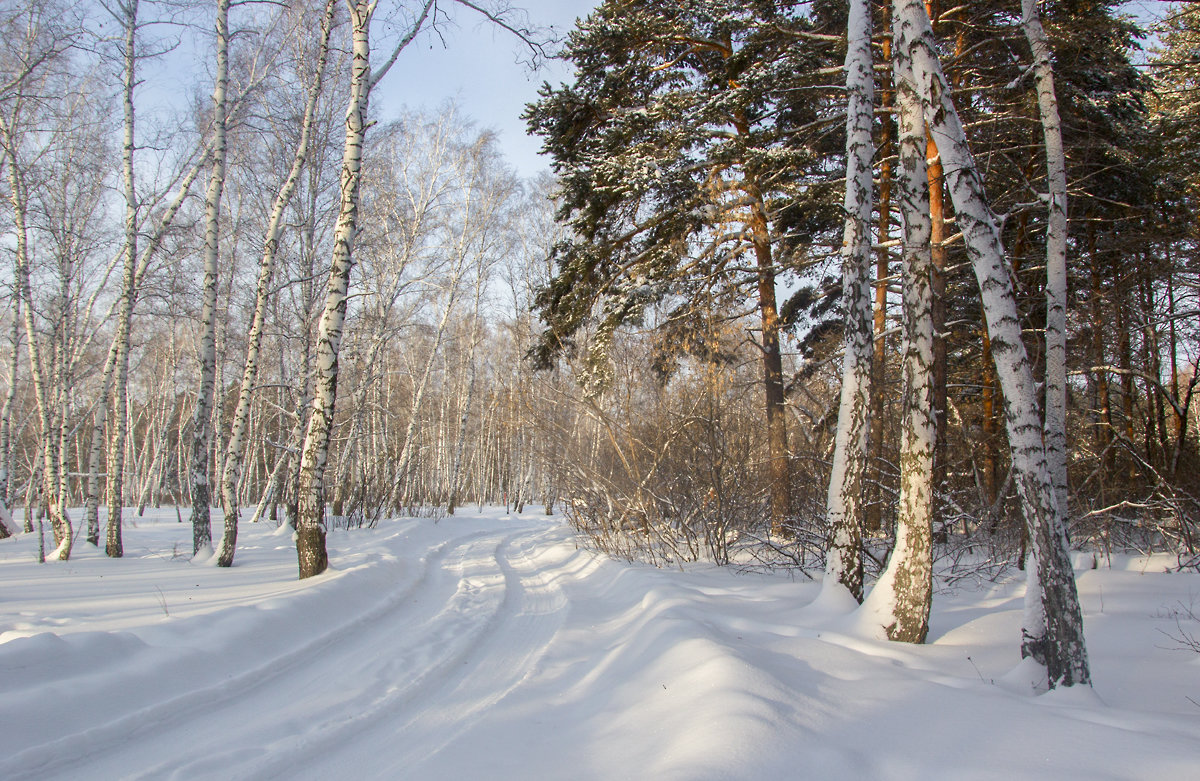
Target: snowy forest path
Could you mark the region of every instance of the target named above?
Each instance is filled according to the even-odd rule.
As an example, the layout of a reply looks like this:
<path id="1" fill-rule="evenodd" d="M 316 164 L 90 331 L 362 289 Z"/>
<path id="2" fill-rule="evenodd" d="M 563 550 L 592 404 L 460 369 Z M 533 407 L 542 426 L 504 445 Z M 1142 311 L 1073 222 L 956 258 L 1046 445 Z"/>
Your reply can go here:
<path id="1" fill-rule="evenodd" d="M 65 563 L 37 564 L 32 534 L 0 544 L 0 779 L 420 779 L 560 780 L 793 778 L 798 770 L 822 779 L 1192 778 L 1200 749 L 1194 653 L 1170 648 L 1170 634 L 1192 626 L 1179 616 L 1200 591 L 1194 574 L 1162 572 L 1158 564 L 1081 570 L 1079 578 L 1102 686 L 1033 698 L 1013 676 L 1023 581 L 1009 580 L 938 593 L 930 643 L 913 645 L 881 641 L 862 615 L 815 602 L 821 585 L 799 577 L 696 564 L 664 569 L 614 559 L 587 549 L 561 517 L 515 516 L 498 507 L 441 519 L 407 518 L 329 535 L 334 571 L 298 582 L 295 548 L 285 528 L 249 523 L 240 531 L 238 563 L 223 569 L 173 554 L 192 532 L 170 510 L 129 525 L 126 558 L 115 561 L 89 545 Z"/>
<path id="2" fill-rule="evenodd" d="M 55 751 L 44 745 L 22 752 L 26 761 L 35 753 L 44 761 L 13 763 L 14 773 L 4 777 L 73 778 L 229 778 L 231 770 L 238 777 L 273 778 L 314 772 L 323 755 L 337 756 L 335 776 L 348 772 L 347 757 L 369 756 L 377 769 L 381 751 L 401 766 L 407 756 L 427 754 L 448 742 L 474 712 L 500 699 L 524 678 L 559 627 L 566 602 L 534 555 L 547 525 L 516 522 L 482 531 L 474 523 L 430 545 L 414 572 L 412 555 L 383 561 L 391 586 L 354 617 L 318 629 L 308 641 L 255 660 L 254 630 L 236 639 L 234 671 L 182 693 L 163 691 L 154 703 L 82 732 L 54 738 Z M 423 528 L 413 524 L 410 535 L 392 535 L 389 545 L 420 544 Z M 442 537 L 453 519 L 442 522 Z"/>

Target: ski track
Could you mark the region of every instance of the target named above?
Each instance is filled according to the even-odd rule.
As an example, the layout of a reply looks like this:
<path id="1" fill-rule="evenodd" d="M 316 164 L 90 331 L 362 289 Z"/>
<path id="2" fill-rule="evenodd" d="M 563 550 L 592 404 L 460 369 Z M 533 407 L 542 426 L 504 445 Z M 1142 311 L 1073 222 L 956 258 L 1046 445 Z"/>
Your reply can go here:
<path id="1" fill-rule="evenodd" d="M 986 594 L 944 604 L 928 646 L 881 642 L 860 615 L 811 604 L 818 585 L 697 567 L 683 573 L 617 562 L 572 544 L 572 533 L 560 520 L 493 515 L 392 522 L 386 528 L 330 537 L 333 560 L 342 567 L 311 581 L 291 582 L 289 545 L 269 534 L 247 535 L 245 570 L 196 569 L 184 562 L 113 563 L 96 554 L 73 570 L 13 563 L 0 658 L 0 779 L 451 779 L 657 779 L 679 781 L 807 776 L 837 779 L 969 778 L 1146 779 L 1191 777 L 1200 752 L 1194 673 L 1200 660 L 1163 649 L 1159 636 L 1173 628 L 1172 606 L 1194 602 L 1195 578 L 1126 572 L 1082 572 L 1101 680 L 1111 681 L 1115 707 L 1100 706 L 1092 690 L 1031 699 L 1014 681 L 992 681 L 1011 666 L 1016 586 L 999 583 Z M 99 607 L 72 608 L 95 587 Z M 210 599 L 188 602 L 203 583 Z"/>
<path id="2" fill-rule="evenodd" d="M 469 532 L 440 543 L 423 558 L 416 578 L 398 578 L 396 587 L 357 616 L 338 626 L 328 627 L 303 645 L 213 682 L 90 729 L 27 748 L 0 764 L 0 779 L 52 778 L 227 779 L 234 767 L 238 778 L 270 778 L 317 774 L 314 766 L 329 747 L 338 746 L 338 776 L 347 772 L 346 757 L 366 756 L 376 763 L 382 758 L 376 750 L 358 751 L 354 744 L 387 743 L 391 762 L 403 759 L 396 746 L 407 734 L 406 751 L 418 757 L 446 744 L 463 728 L 463 717 L 498 700 L 519 683 L 555 633 L 558 623 L 546 619 L 565 607 L 565 599 L 527 554 L 546 533 L 546 526 L 526 523 L 521 527 Z M 275 711 L 288 713 L 287 720 L 275 722 L 262 717 Z M 243 666 L 245 659 L 229 660 L 230 670 Z M 387 565 L 395 570 L 408 562 L 392 561 Z M 193 747 L 181 755 L 179 745 Z"/>

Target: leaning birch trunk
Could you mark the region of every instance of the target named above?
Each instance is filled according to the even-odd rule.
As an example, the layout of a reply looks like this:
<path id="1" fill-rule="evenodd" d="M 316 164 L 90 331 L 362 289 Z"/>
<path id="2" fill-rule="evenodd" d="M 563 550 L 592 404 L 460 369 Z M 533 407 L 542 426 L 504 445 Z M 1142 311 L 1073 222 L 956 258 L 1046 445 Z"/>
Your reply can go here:
<path id="1" fill-rule="evenodd" d="M 1046 240 L 1046 345 L 1044 438 L 1048 465 L 1063 526 L 1068 518 L 1068 498 L 1066 417 L 1066 324 L 1068 205 L 1066 162 L 1049 42 L 1041 23 L 1036 0 L 1022 0 L 1022 25 L 1033 54 L 1033 70 L 1046 152 L 1048 198 L 1048 220 Z"/>
<path id="2" fill-rule="evenodd" d="M 934 340 L 929 182 L 924 121 L 910 62 L 902 52 L 893 58 L 899 133 L 897 178 L 904 231 L 902 262 L 904 354 L 903 361 L 903 410 L 901 430 L 899 507 L 895 543 L 887 566 L 862 606 L 891 640 L 920 643 L 926 639 L 932 594 L 932 529 L 934 448 L 936 437 L 934 402 Z"/>
<path id="3" fill-rule="evenodd" d="M 352 60 L 350 97 L 346 118 L 346 132 L 340 181 L 340 206 L 334 241 L 325 305 L 318 327 L 316 350 L 317 363 L 311 412 L 300 458 L 296 530 L 299 577 L 303 579 L 322 573 L 328 566 L 324 517 L 324 475 L 332 430 L 338 375 L 338 358 L 345 316 L 349 279 L 353 266 L 353 244 L 358 227 L 357 222 L 362 155 L 368 121 L 369 94 L 372 88 L 386 73 L 402 50 L 418 32 L 428 15 L 434 0 L 428 0 L 411 30 L 400 42 L 387 63 L 374 75 L 370 69 L 370 25 L 376 4 L 367 0 L 354 0 L 350 10 L 352 29 Z"/>
<path id="4" fill-rule="evenodd" d="M 840 585 L 857 600 L 862 600 L 863 574 L 861 547 L 863 499 L 862 479 L 866 464 L 866 446 L 872 354 L 873 318 L 870 281 L 871 261 L 870 231 L 873 191 L 871 159 L 873 155 L 872 127 L 874 87 L 870 41 L 870 7 L 866 0 L 851 0 L 849 9 L 847 54 L 845 64 L 848 99 L 847 116 L 845 217 L 843 247 L 843 305 L 845 314 L 844 353 L 836 442 L 827 500 L 827 520 L 830 535 L 823 591 Z"/>
<path id="5" fill-rule="evenodd" d="M 50 398 L 46 380 L 47 366 L 42 359 L 35 316 L 33 308 L 30 280 L 26 190 L 15 152 L 15 146 L 11 128 L 5 127 L 5 141 L 8 153 L 10 196 L 15 243 L 14 252 L 17 293 L 20 297 L 30 364 L 30 373 L 41 424 L 41 478 L 44 503 L 48 510 L 57 545 L 51 556 L 64 561 L 69 559 L 74 539 L 74 534 L 58 492 L 59 483 L 58 444 L 57 426 L 62 426 L 55 413 L 56 401 Z"/>
<path id="6" fill-rule="evenodd" d="M 117 309 L 117 333 L 111 346 L 102 375 L 100 394 L 93 417 L 85 500 L 88 541 L 98 545 L 98 511 L 101 487 L 100 470 L 108 405 L 114 384 L 118 358 L 122 350 L 125 354 L 124 363 L 128 364 L 130 324 L 142 280 L 156 251 L 185 201 L 206 157 L 202 156 L 181 181 L 175 197 L 161 216 L 154 232 L 141 252 L 135 271 L 131 276 L 127 256 L 122 283 L 122 290 Z M 133 132 L 127 131 L 127 141 L 132 149 Z M 132 103 L 130 99 L 127 123 L 132 120 Z M 122 374 L 122 382 L 127 390 L 127 371 Z M 132 235 L 136 239 L 136 228 Z"/>
<path id="7" fill-rule="evenodd" d="M 308 93 L 301 126 L 301 133 L 294 152 L 291 168 L 275 199 L 264 239 L 264 245 L 257 282 L 255 307 L 248 336 L 247 355 L 225 456 L 221 485 L 221 495 L 224 520 L 224 530 L 217 557 L 217 566 L 228 567 L 232 565 L 236 549 L 238 514 L 237 493 L 240 485 L 252 393 L 257 376 L 260 349 L 268 299 L 285 211 L 294 193 L 308 156 L 311 134 L 323 82 L 336 0 L 327 0 L 322 20 L 319 54 L 315 77 Z"/>
<path id="8" fill-rule="evenodd" d="M 133 95 L 136 83 L 136 32 L 138 25 L 138 0 L 133 0 L 124 8 L 123 87 L 124 136 L 122 150 L 122 180 L 125 203 L 124 265 L 116 334 L 114 338 L 115 354 L 110 354 L 113 360 L 111 375 L 107 366 L 100 407 L 108 404 L 108 394 L 112 391 L 113 423 L 107 466 L 107 488 L 108 510 L 105 552 L 111 557 L 121 557 L 123 553 L 122 524 L 122 487 L 127 419 L 126 415 L 131 321 L 136 284 L 138 213 L 134 174 L 135 118 Z M 98 408 L 93 430 L 92 475 L 98 473 L 98 454 L 95 447 L 98 437 L 102 436 L 105 412 Z M 88 514 L 89 532 L 93 523 L 93 502 L 89 501 Z M 98 492 L 98 478 L 88 484 L 90 501 L 94 489 Z M 98 493 L 94 504 L 98 507 Z"/>
<path id="9" fill-rule="evenodd" d="M 926 122 L 941 154 L 957 219 L 978 281 L 997 374 L 1003 392 L 1013 469 L 1030 537 L 1032 557 L 1026 619 L 1022 637 L 1022 657 L 1031 658 L 1045 668 L 1048 687 L 1091 684 L 1081 614 L 1065 531 L 1047 466 L 1036 387 L 1022 335 L 1012 279 L 1006 263 L 997 219 L 986 202 L 985 192 L 937 55 L 928 16 L 921 0 L 903 0 L 895 5 L 900 17 L 894 27 L 894 47 L 912 58 L 914 75 L 921 93 Z"/>
<path id="10" fill-rule="evenodd" d="M 209 468 L 216 358 L 216 306 L 220 244 L 219 221 L 225 174 L 227 145 L 226 132 L 226 110 L 228 79 L 228 15 L 230 0 L 218 0 L 216 19 L 216 74 L 213 94 L 214 120 L 214 140 L 210 176 L 205 198 L 205 225 L 203 301 L 201 316 L 200 371 L 197 402 L 193 422 L 191 458 L 189 470 L 192 506 L 193 554 L 197 555 L 211 547 Z"/>

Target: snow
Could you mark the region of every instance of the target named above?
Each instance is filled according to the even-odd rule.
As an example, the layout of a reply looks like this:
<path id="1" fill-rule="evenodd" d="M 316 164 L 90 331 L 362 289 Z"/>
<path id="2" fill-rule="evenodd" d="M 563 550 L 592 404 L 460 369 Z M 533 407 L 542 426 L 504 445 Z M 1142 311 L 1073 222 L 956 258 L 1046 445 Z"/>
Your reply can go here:
<path id="1" fill-rule="evenodd" d="M 328 538 L 334 571 L 298 582 L 293 542 L 270 523 L 242 524 L 237 564 L 228 570 L 189 561 L 191 530 L 170 509 L 137 520 L 126 529 L 126 559 L 115 561 L 80 543 L 71 561 L 37 564 L 35 534 L 0 543 L 0 779 L 106 778 L 719 779 L 784 778 L 1145 779 L 1193 777 L 1200 754 L 1200 655 L 1171 639 L 1182 628 L 1200 631 L 1200 575 L 1163 573 L 1167 558 L 1122 558 L 1077 572 L 1096 687 L 1032 696 L 1017 650 L 1024 585 L 1021 576 L 936 592 L 928 645 L 888 644 L 859 613 L 828 597 L 818 606 L 819 582 L 711 567 L 664 570 L 612 560 L 579 546 L 562 519 L 490 510 L 481 515 L 390 521 L 373 530 L 336 531 Z"/>

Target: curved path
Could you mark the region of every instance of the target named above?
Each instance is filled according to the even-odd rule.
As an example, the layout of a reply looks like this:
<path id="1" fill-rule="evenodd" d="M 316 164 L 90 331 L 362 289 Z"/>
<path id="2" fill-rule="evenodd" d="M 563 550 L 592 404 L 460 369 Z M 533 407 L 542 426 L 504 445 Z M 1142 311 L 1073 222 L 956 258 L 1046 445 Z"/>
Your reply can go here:
<path id="1" fill-rule="evenodd" d="M 10 544 L 0 554 L 0 779 L 521 779 L 580 779 L 921 778 L 1185 778 L 1200 758 L 1200 721 L 1183 689 L 1166 704 L 1163 689 L 1147 677 L 1107 708 L 1085 698 L 1032 699 L 991 682 L 1010 668 L 1021 601 L 1017 585 L 944 603 L 927 646 L 879 642 L 849 617 L 809 606 L 818 589 L 810 582 L 699 567 L 683 572 L 626 564 L 580 549 L 560 519 L 500 516 L 391 521 L 377 529 L 335 533 L 329 538 L 336 571 L 297 583 L 291 540 L 262 526 L 244 528 L 237 567 L 223 571 L 172 556 L 174 534 L 186 542 L 188 529 L 162 521 L 129 531 L 130 558 L 116 563 L 84 550 L 70 565 L 41 565 Z M 1157 637 L 1142 604 L 1110 593 L 1105 611 L 1089 615 L 1091 637 L 1130 637 L 1131 626 Z M 1096 656 L 1101 680 L 1138 669 L 1147 651 L 1132 647 L 1125 657 Z M 1129 576 L 1120 588 L 1191 588 L 1191 582 Z M 1175 662 L 1165 651 L 1145 673 Z M 1184 679 L 1185 658 L 1170 679 Z"/>

